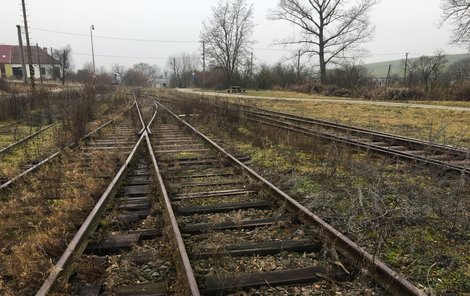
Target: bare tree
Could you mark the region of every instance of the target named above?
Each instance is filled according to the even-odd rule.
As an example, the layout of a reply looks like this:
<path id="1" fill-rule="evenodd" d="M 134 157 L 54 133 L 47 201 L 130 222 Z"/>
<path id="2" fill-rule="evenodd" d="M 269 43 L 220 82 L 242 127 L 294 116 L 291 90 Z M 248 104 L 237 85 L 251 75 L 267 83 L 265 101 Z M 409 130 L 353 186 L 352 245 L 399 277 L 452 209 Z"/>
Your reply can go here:
<path id="1" fill-rule="evenodd" d="M 200 64 L 200 57 L 196 54 L 181 53 L 180 55 L 176 56 L 170 56 L 168 59 L 167 64 L 170 69 L 172 69 L 173 73 L 172 78 L 171 76 L 172 84 L 176 87 L 187 87 L 190 85 L 193 78 L 193 75 L 197 70 Z"/>
<path id="2" fill-rule="evenodd" d="M 453 27 L 453 37 L 452 42 L 456 44 L 463 44 L 469 47 L 470 35 L 470 2 L 467 0 L 442 0 L 441 5 L 443 12 L 443 19 L 442 23 L 446 22 L 450 23 Z"/>
<path id="3" fill-rule="evenodd" d="M 68 45 L 61 49 L 59 49 L 54 51 L 54 58 L 60 61 L 61 66 L 60 70 L 59 77 L 61 80 L 63 85 L 65 84 L 66 78 L 72 71 L 74 66 L 73 67 L 72 54 L 72 49 L 70 45 Z"/>
<path id="4" fill-rule="evenodd" d="M 435 87 L 438 79 L 442 72 L 444 66 L 447 62 L 447 60 L 442 52 L 438 52 L 435 56 L 422 56 L 414 60 L 410 61 L 410 75 L 417 75 L 421 82 L 425 87 L 425 91 L 427 94 L 429 92 L 433 93 Z"/>
<path id="5" fill-rule="evenodd" d="M 201 33 L 201 38 L 206 44 L 206 53 L 213 66 L 222 68 L 229 87 L 231 86 L 234 74 L 240 64 L 248 55 L 250 46 L 253 42 L 251 38 L 254 26 L 253 15 L 253 5 L 249 5 L 246 0 L 225 0 L 219 2 L 216 7 L 213 7 L 211 15 L 207 22 L 203 22 L 203 29 Z"/>
<path id="6" fill-rule="evenodd" d="M 161 72 L 159 67 L 155 65 L 151 65 L 146 63 L 138 63 L 140 64 L 135 64 L 132 68 L 127 70 L 123 76 L 123 81 L 126 85 L 133 86 L 154 86 L 157 79 L 161 76 Z"/>
<path id="7" fill-rule="evenodd" d="M 377 0 L 356 0 L 353 6 L 345 7 L 348 0 L 279 0 L 277 7 L 269 12 L 269 19 L 274 20 L 285 20 L 295 25 L 301 29 L 301 36 L 291 38 L 281 42 L 286 45 L 294 44 L 301 45 L 305 47 L 302 51 L 317 56 L 318 54 L 320 70 L 320 79 L 322 84 L 326 82 L 326 69 L 328 64 L 341 56 L 339 54 L 357 49 L 360 44 L 371 39 L 375 27 L 370 24 L 368 13 L 371 7 L 377 3 Z"/>
<path id="8" fill-rule="evenodd" d="M 126 70 L 124 66 L 119 64 L 120 63 L 116 63 L 112 65 L 111 70 L 112 74 L 117 74 L 121 80 L 124 77 Z"/>

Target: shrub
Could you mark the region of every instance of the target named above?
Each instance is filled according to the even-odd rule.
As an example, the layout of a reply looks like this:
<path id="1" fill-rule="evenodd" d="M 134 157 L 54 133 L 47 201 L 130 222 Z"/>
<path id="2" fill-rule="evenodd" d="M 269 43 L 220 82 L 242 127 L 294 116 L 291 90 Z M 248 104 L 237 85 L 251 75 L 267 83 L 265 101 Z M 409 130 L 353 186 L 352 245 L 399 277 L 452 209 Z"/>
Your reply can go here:
<path id="1" fill-rule="evenodd" d="M 8 83 L 5 79 L 1 78 L 0 79 L 0 91 L 10 92 L 8 91 L 10 91 L 10 87 Z"/>
<path id="2" fill-rule="evenodd" d="M 415 88 L 395 87 L 386 87 L 386 88 L 378 92 L 377 97 L 375 97 L 379 99 L 390 100 L 414 100 L 421 99 L 425 97 L 425 93 L 419 89 Z"/>
<path id="3" fill-rule="evenodd" d="M 453 99 L 466 101 L 470 101 L 470 83 L 469 81 L 465 81 L 465 82 L 457 84 L 452 87 L 450 95 Z"/>

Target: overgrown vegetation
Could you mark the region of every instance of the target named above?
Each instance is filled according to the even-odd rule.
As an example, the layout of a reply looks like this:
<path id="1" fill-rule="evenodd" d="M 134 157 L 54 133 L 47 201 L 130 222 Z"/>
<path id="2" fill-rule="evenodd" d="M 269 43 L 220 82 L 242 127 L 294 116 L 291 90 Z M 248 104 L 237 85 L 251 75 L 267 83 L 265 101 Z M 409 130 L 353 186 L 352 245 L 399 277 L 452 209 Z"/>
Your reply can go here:
<path id="1" fill-rule="evenodd" d="M 302 136 L 274 128 L 241 121 L 236 113 L 224 109 L 216 115 L 212 106 L 199 102 L 196 104 L 177 104 L 178 108 L 200 114 L 211 115 L 195 118 L 195 123 L 218 138 L 225 139 L 225 148 L 233 152 L 249 154 L 252 159 L 252 166 L 313 211 L 395 269 L 403 273 L 417 285 L 431 295 L 469 293 L 470 276 L 468 272 L 470 241 L 469 197 L 470 189 L 467 176 L 452 175 L 423 166 L 419 166 L 358 151 L 333 143 L 321 143 L 316 138 Z"/>

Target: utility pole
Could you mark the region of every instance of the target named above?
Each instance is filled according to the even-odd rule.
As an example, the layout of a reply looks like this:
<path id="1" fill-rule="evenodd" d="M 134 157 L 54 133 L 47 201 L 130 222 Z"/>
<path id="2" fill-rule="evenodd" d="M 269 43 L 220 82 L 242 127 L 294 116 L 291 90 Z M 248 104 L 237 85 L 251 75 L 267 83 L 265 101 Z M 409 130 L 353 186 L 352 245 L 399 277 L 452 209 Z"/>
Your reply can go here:
<path id="1" fill-rule="evenodd" d="M 408 57 L 409 53 L 406 53 L 405 63 L 404 72 L 404 77 L 403 82 L 405 85 L 406 80 L 407 68 L 408 61 Z"/>
<path id="2" fill-rule="evenodd" d="M 19 25 L 17 25 L 18 37 L 20 52 L 21 59 L 22 65 L 22 75 L 24 84 L 27 84 L 27 77 L 25 59 L 24 50 L 23 46 L 23 42 L 21 32 L 21 26 Z"/>
<path id="3" fill-rule="evenodd" d="M 390 81 L 391 70 L 391 66 L 393 65 L 389 64 L 389 65 L 386 81 L 386 85 L 388 85 Z"/>
<path id="4" fill-rule="evenodd" d="M 173 62 L 174 74 L 174 78 L 175 88 L 177 84 L 176 81 L 177 83 L 176 70 L 176 58 L 173 58 Z"/>
<path id="5" fill-rule="evenodd" d="M 202 41 L 203 49 L 203 72 L 207 71 L 206 70 L 206 60 L 205 45 L 205 41 Z"/>
<path id="6" fill-rule="evenodd" d="M 95 31 L 95 29 L 94 25 L 91 25 L 90 28 L 91 43 L 92 53 L 93 70 L 93 74 L 94 76 L 96 71 L 95 66 L 95 61 L 94 50 L 93 39 L 93 35 L 92 33 L 94 29 Z"/>
<path id="7" fill-rule="evenodd" d="M 202 89 L 206 88 L 205 87 L 205 77 L 206 73 L 205 75 L 206 69 L 205 52 L 205 41 L 202 41 L 203 51 L 203 68 L 202 85 Z"/>
<path id="8" fill-rule="evenodd" d="M 302 51 L 298 50 L 297 59 L 297 82 L 300 82 L 300 64 L 301 52 Z"/>
<path id="9" fill-rule="evenodd" d="M 36 43 L 37 56 L 38 60 L 39 72 L 41 85 L 43 85 L 43 78 L 41 70 L 41 65 L 40 56 L 38 43 Z"/>
<path id="10" fill-rule="evenodd" d="M 50 56 L 51 56 L 52 72 L 52 78 L 55 82 L 55 70 L 54 59 L 53 50 L 51 46 L 50 50 L 51 54 Z"/>
<path id="11" fill-rule="evenodd" d="M 252 51 L 251 53 L 250 68 L 250 75 L 253 76 L 253 59 L 254 55 Z"/>
<path id="12" fill-rule="evenodd" d="M 24 24 L 25 31 L 27 50 L 29 67 L 30 73 L 30 77 L 31 87 L 34 93 L 36 91 L 35 84 L 35 72 L 32 59 L 31 46 L 30 47 L 29 33 L 27 20 L 26 9 L 25 0 L 22 0 L 22 5 Z"/>

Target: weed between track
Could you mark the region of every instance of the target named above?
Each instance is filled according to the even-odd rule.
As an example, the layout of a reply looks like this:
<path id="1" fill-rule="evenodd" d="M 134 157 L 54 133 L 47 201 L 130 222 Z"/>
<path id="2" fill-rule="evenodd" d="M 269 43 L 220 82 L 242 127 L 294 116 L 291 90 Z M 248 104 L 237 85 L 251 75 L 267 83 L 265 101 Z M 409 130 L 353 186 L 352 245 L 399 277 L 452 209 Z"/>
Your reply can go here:
<path id="1" fill-rule="evenodd" d="M 274 128 L 241 121 L 235 112 L 226 111 L 216 114 L 210 106 L 176 103 L 172 105 L 182 113 L 198 113 L 200 117 L 194 117 L 191 122 L 210 136 L 223 139 L 225 149 L 234 154 L 251 155 L 251 166 L 255 167 L 257 171 L 346 235 L 383 260 L 394 269 L 401 272 L 419 287 L 430 293 L 468 293 L 470 289 L 469 259 L 470 241 L 470 227 L 469 202 L 470 188 L 468 177 L 446 174 L 440 171 L 420 165 L 414 165 L 385 157 L 380 157 L 333 143 L 321 143 L 314 138 L 302 136 Z"/>

